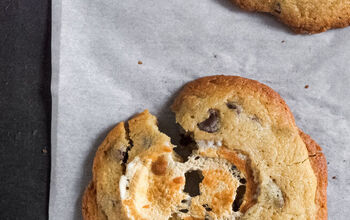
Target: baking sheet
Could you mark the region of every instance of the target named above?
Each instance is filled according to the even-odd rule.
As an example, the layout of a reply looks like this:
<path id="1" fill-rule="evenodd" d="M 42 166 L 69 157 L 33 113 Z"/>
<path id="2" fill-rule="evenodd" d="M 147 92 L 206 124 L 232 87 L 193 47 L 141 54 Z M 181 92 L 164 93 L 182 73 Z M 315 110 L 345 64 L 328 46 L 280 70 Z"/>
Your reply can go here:
<path id="1" fill-rule="evenodd" d="M 119 121 L 127 120 L 130 116 L 147 108 L 158 117 L 161 130 L 171 136 L 177 133 L 173 114 L 169 111 L 169 107 L 175 95 L 185 83 L 201 76 L 217 74 L 233 74 L 255 79 L 265 83 L 280 93 L 293 111 L 298 125 L 322 146 L 327 158 L 329 175 L 328 199 L 329 219 L 348 219 L 350 200 L 350 88 L 350 28 L 329 31 L 325 33 L 314 35 L 295 35 L 272 17 L 264 14 L 243 12 L 226 0 L 175 0 L 171 1 L 153 0 L 142 1 L 130 0 L 126 1 L 116 0 L 53 0 L 52 65 L 53 72 L 52 83 L 53 108 L 52 123 L 52 162 L 49 213 L 50 219 L 81 219 L 81 199 L 84 188 L 90 180 L 92 162 L 95 151 L 109 130 Z"/>

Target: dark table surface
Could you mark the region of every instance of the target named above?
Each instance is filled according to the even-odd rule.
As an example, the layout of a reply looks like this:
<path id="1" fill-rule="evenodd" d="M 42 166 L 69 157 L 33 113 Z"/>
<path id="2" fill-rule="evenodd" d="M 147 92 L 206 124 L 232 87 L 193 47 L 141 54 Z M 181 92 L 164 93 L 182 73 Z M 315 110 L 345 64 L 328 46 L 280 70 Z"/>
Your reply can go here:
<path id="1" fill-rule="evenodd" d="M 51 74 L 51 51 L 50 46 L 51 30 L 51 0 L 0 0 L 0 162 L 0 219 L 34 219 L 39 220 L 48 218 L 49 181 L 50 173 L 50 148 L 51 104 L 50 86 Z"/>

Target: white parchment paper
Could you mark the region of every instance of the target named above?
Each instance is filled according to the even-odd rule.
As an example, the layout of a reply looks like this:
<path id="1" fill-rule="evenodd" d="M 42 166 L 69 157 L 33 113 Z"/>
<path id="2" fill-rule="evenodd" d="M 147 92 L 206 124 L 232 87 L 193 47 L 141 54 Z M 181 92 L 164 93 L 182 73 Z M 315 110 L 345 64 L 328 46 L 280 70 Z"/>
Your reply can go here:
<path id="1" fill-rule="evenodd" d="M 329 31 L 325 33 L 314 35 L 295 35 L 272 17 L 264 14 L 243 12 L 226 0 L 148 0 L 144 1 L 130 0 L 53 0 L 52 62 L 53 66 L 52 93 L 53 97 L 52 140 L 52 165 L 49 213 L 50 219 L 81 219 L 81 197 L 84 189 L 91 177 L 91 169 L 94 153 L 108 131 L 119 121 L 126 120 L 135 113 L 148 109 L 159 118 L 160 127 L 162 131 L 170 135 L 175 133 L 174 115 L 169 111 L 169 106 L 177 92 L 185 83 L 201 76 L 217 74 L 234 74 L 255 79 L 267 84 L 281 94 L 293 111 L 298 125 L 322 146 L 328 161 L 329 180 L 328 197 L 329 219 L 350 219 L 350 88 L 350 28 Z"/>

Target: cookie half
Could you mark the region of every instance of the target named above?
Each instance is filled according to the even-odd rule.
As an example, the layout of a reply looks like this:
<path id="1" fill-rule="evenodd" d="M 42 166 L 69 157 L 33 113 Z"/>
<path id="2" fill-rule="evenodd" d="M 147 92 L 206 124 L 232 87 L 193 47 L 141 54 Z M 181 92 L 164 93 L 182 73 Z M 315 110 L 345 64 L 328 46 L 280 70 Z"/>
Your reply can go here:
<path id="1" fill-rule="evenodd" d="M 156 119 L 147 110 L 128 121 L 127 125 L 123 123 L 118 124 L 108 135 L 97 151 L 94 161 L 92 181 L 86 189 L 83 199 L 83 215 L 85 220 L 116 219 L 327 219 L 326 189 L 327 185 L 327 170 L 325 157 L 320 148 L 312 139 L 297 128 L 290 110 L 278 94 L 268 87 L 255 81 L 239 77 L 227 76 L 213 76 L 199 79 L 187 84 L 172 106 L 177 121 L 183 129 L 184 133 L 180 146 L 175 146 L 170 142 L 170 138 L 158 130 Z"/>
<path id="2" fill-rule="evenodd" d="M 270 13 L 292 29 L 297 33 L 307 33 L 312 34 L 322 32 L 332 28 L 342 28 L 350 25 L 350 0 L 275 0 L 271 1 L 269 0 L 231 0 L 241 8 L 250 11 L 254 11 Z"/>

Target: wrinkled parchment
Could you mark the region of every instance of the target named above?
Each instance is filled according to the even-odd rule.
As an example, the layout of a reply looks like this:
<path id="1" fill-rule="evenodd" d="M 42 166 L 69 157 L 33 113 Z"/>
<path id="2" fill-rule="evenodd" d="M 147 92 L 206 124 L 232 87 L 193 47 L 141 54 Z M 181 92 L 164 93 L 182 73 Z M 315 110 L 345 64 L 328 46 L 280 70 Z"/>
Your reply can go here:
<path id="1" fill-rule="evenodd" d="M 329 180 L 328 195 L 329 219 L 348 219 L 350 215 L 350 149 L 349 145 L 350 141 L 350 28 L 329 31 L 325 33 L 314 35 L 296 35 L 269 15 L 243 12 L 226 0 L 176 0 L 172 1 L 154 0 L 141 1 L 131 0 L 124 1 L 118 0 L 53 0 L 53 27 L 52 56 L 53 70 L 52 89 L 53 101 L 52 136 L 52 160 L 50 206 L 49 211 L 50 219 L 81 219 L 81 197 L 84 189 L 91 177 L 91 169 L 94 153 L 109 130 L 119 121 L 126 120 L 135 113 L 148 109 L 158 117 L 161 130 L 172 136 L 177 128 L 174 123 L 174 117 L 169 108 L 174 96 L 185 83 L 201 76 L 217 74 L 234 74 L 255 79 L 265 83 L 280 93 L 293 111 L 297 124 L 323 147 L 328 161 Z"/>

